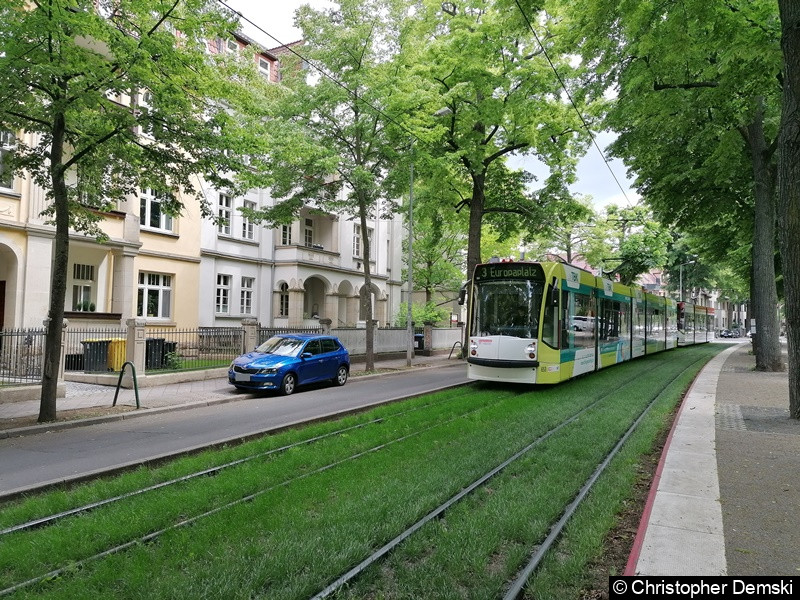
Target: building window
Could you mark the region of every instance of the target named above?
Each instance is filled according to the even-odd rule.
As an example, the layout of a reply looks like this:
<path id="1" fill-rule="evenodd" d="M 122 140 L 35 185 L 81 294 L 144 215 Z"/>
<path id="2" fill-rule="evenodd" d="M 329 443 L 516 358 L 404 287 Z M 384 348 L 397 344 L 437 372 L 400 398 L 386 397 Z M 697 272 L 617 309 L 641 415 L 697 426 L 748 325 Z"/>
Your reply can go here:
<path id="1" fill-rule="evenodd" d="M 93 291 L 93 283 L 95 279 L 94 272 L 95 267 L 93 265 L 77 264 L 73 264 L 73 282 L 72 305 L 71 309 L 74 311 L 94 311 L 94 305 L 92 301 Z"/>
<path id="2" fill-rule="evenodd" d="M 254 222 L 245 215 L 242 227 L 242 238 L 249 240 L 254 240 Z M 248 210 L 255 210 L 256 206 L 255 202 L 248 201 L 244 201 L 243 207 Z"/>
<path id="3" fill-rule="evenodd" d="M 162 194 L 158 194 L 153 190 L 148 188 L 141 190 L 140 198 L 140 223 L 143 227 L 168 231 L 173 231 L 173 217 L 164 212 L 162 205 L 167 198 Z"/>
<path id="4" fill-rule="evenodd" d="M 240 301 L 241 299 L 240 310 L 241 314 L 246 315 L 252 314 L 252 299 L 255 279 L 251 277 L 241 277 L 241 286 Z"/>
<path id="5" fill-rule="evenodd" d="M 218 233 L 225 235 L 230 235 L 231 229 L 230 225 L 231 219 L 231 199 L 228 195 L 220 193 L 218 203 Z"/>
<path id="6" fill-rule="evenodd" d="M 281 225 L 281 241 L 282 245 L 292 245 L 292 234 L 291 225 Z"/>
<path id="7" fill-rule="evenodd" d="M 360 225 L 354 224 L 353 243 L 353 256 L 361 258 L 361 229 Z"/>
<path id="8" fill-rule="evenodd" d="M 258 57 L 258 69 L 261 74 L 269 81 L 270 79 L 271 65 L 269 61 L 262 57 Z"/>
<path id="9" fill-rule="evenodd" d="M 279 317 L 289 317 L 289 301 L 288 284 L 282 283 L 279 289 Z"/>
<path id="10" fill-rule="evenodd" d="M 305 246 L 309 247 L 313 246 L 314 235 L 313 234 L 313 226 L 314 224 L 312 219 L 306 217 L 305 221 L 304 236 L 304 242 Z"/>
<path id="11" fill-rule="evenodd" d="M 215 310 L 217 314 L 229 314 L 229 305 L 231 281 L 231 276 L 229 275 L 217 274 L 216 299 Z"/>
<path id="12" fill-rule="evenodd" d="M 13 174 L 11 170 L 7 165 L 8 158 L 14 151 L 16 138 L 12 132 L 5 130 L 0 130 L 0 188 L 13 189 Z"/>
<path id="13" fill-rule="evenodd" d="M 171 282 L 172 276 L 167 274 L 140 272 L 139 277 L 137 305 L 137 316 L 142 317 L 165 318 L 169 318 L 171 314 Z"/>
<path id="14" fill-rule="evenodd" d="M 354 225 L 353 252 L 354 257 L 362 258 L 363 254 L 361 227 L 360 225 Z M 367 236 L 371 247 L 373 236 L 374 228 L 367 228 Z"/>

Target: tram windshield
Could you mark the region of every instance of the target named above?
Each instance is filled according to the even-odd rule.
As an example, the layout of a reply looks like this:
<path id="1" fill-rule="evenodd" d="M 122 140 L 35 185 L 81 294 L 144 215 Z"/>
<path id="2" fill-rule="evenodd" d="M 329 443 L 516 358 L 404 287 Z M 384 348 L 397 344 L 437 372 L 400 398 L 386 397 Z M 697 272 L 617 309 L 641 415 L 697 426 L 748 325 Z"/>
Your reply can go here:
<path id="1" fill-rule="evenodd" d="M 501 335 L 523 338 L 536 338 L 538 334 L 538 323 L 543 292 L 544 282 L 536 280 L 521 279 L 517 280 L 489 280 L 476 283 L 474 289 L 473 317 L 471 330 L 473 334 L 486 336 Z"/>

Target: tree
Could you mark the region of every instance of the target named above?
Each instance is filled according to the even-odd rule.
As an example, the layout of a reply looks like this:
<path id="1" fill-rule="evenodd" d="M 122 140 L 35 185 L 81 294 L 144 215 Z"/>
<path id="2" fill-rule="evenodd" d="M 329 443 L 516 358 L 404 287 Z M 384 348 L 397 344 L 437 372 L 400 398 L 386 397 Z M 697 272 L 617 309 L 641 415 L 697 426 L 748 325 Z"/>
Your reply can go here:
<path id="1" fill-rule="evenodd" d="M 5 0 L 0 9 L 0 128 L 26 132 L 17 141 L 12 167 L 46 190 L 55 234 L 48 323 L 39 422 L 56 419 L 56 389 L 66 290 L 70 229 L 102 237 L 99 222 L 115 201 L 148 186 L 164 197 L 163 210 L 179 214 L 185 197 L 205 201 L 197 183 L 200 176 L 216 187 L 235 193 L 255 183 L 260 170 L 246 167 L 243 156 L 249 153 L 253 167 L 263 165 L 262 135 L 267 84 L 259 81 L 251 62 L 219 55 L 211 58 L 206 51 L 206 40 L 229 37 L 237 22 L 210 0 L 101 0 L 42 0 L 32 3 L 25 0 Z"/>
<path id="2" fill-rule="evenodd" d="M 395 8 L 390 0 L 341 0 L 337 8 L 318 11 L 304 5 L 295 16 L 304 36 L 303 54 L 308 61 L 328 75 L 320 75 L 316 70 L 310 78 L 304 69 L 285 69 L 284 83 L 293 90 L 280 107 L 284 123 L 275 123 L 271 134 L 275 141 L 271 167 L 274 177 L 273 196 L 282 199 L 275 207 L 248 216 L 274 224 L 291 222 L 305 205 L 354 216 L 363 233 L 368 231 L 368 220 L 392 214 L 396 208 L 388 196 L 390 170 L 400 149 L 408 146 L 408 139 L 395 143 L 387 136 L 388 116 L 383 108 L 394 91 L 395 65 L 390 61 L 396 50 L 397 31 L 391 28 L 402 23 L 402 2 Z M 364 283 L 361 298 L 366 324 L 366 371 L 374 368 L 372 303 L 371 248 L 369 236 L 362 235 L 362 246 Z"/>
<path id="3" fill-rule="evenodd" d="M 549 227 L 547 231 L 535 235 L 538 246 L 546 248 L 548 252 L 553 252 L 563 257 L 568 264 L 579 258 L 585 259 L 588 244 L 594 233 L 595 223 L 597 216 L 591 205 L 591 197 L 576 197 L 571 214 L 566 214 L 556 219 L 547 220 Z"/>
<path id="4" fill-rule="evenodd" d="M 416 186 L 413 237 L 413 281 L 416 288 L 424 290 L 426 303 L 434 301 L 434 293 L 450 294 L 455 297 L 464 281 L 466 237 L 463 232 L 464 226 L 461 219 L 454 219 L 438 210 L 437 205 L 428 198 L 428 194 L 437 193 L 429 186 Z M 405 256 L 407 262 L 407 240 L 404 240 Z M 404 269 L 403 280 L 407 280 L 407 271 Z"/>
<path id="5" fill-rule="evenodd" d="M 439 1 L 427 0 L 417 10 L 416 43 L 405 44 L 400 60 L 404 63 L 403 78 L 418 82 L 419 108 L 413 114 L 419 129 L 430 129 L 431 135 L 417 134 L 426 140 L 424 150 L 447 161 L 447 183 L 454 182 L 468 191 L 459 207 L 469 207 L 467 266 L 469 274 L 480 261 L 481 235 L 484 218 L 490 214 L 496 229 L 503 231 L 501 214 L 521 216 L 528 213 L 531 194 L 523 202 L 496 204 L 490 201 L 492 186 L 518 176 L 504 168 L 504 159 L 513 153 L 533 154 L 551 169 L 537 197 L 568 198 L 566 187 L 574 177 L 574 155 L 584 143 L 574 109 L 563 101 L 561 84 L 531 31 L 531 25 L 541 30 L 540 38 L 547 44 L 546 27 L 534 12 L 529 23 L 518 10 L 501 1 L 465 0 L 446 12 Z M 570 71 L 569 63 L 557 56 L 558 67 L 565 77 Z M 494 193 L 495 200 L 505 196 Z"/>
<path id="6" fill-rule="evenodd" d="M 624 208 L 611 205 L 607 207 L 605 216 L 596 218 L 593 234 L 587 244 L 586 259 L 590 264 L 603 266 L 603 273 L 612 277 L 618 275 L 622 284 L 632 285 L 639 276 L 665 264 L 667 256 L 667 247 L 670 240 L 669 235 L 653 218 L 649 210 L 643 206 Z"/>
<path id="7" fill-rule="evenodd" d="M 449 326 L 449 322 L 450 312 L 446 309 L 438 306 L 433 302 L 427 302 L 423 305 L 419 304 L 412 304 L 412 322 L 418 325 L 422 323 L 441 323 Z M 395 327 L 407 327 L 407 302 L 401 302 L 398 312 L 394 320 Z"/>
<path id="8" fill-rule="evenodd" d="M 782 36 L 781 41 L 784 63 L 784 70 L 778 179 L 779 185 L 778 218 L 781 250 L 783 259 L 784 286 L 786 302 L 786 317 L 789 358 L 789 409 L 791 418 L 800 419 L 800 254 L 797 250 L 797 241 L 800 237 L 800 7 L 794 0 L 779 0 Z"/>
<path id="9" fill-rule="evenodd" d="M 753 305 L 759 333 L 755 345 L 758 370 L 781 370 L 775 268 L 775 184 L 781 65 L 777 21 L 772 0 L 759 0 L 743 4 L 695 0 L 674 4 L 635 0 L 576 0 L 562 3 L 570 9 L 562 25 L 580 45 L 581 55 L 593 67 L 586 85 L 595 86 L 597 95 L 614 88 L 619 94 L 608 110 L 606 124 L 620 135 L 612 147 L 613 154 L 623 159 L 636 176 L 636 187 L 662 223 L 695 232 L 699 224 L 707 226 L 747 208 L 754 215 L 752 239 Z"/>

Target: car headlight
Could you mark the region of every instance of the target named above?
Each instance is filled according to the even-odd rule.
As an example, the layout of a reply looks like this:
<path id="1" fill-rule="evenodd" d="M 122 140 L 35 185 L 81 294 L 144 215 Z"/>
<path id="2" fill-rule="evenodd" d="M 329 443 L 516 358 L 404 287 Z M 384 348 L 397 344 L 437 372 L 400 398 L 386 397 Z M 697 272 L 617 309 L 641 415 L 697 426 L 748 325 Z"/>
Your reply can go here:
<path id="1" fill-rule="evenodd" d="M 258 370 L 257 374 L 265 375 L 269 375 L 277 373 L 278 369 L 276 368 L 263 368 Z"/>

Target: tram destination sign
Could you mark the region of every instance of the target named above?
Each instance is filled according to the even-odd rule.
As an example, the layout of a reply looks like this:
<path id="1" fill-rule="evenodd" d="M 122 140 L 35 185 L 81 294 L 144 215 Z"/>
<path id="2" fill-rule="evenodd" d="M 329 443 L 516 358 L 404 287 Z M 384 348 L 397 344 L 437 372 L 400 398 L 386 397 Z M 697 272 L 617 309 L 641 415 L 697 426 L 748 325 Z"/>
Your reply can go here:
<path id="1" fill-rule="evenodd" d="M 544 276 L 541 268 L 538 264 L 530 263 L 493 263 L 489 264 L 479 265 L 476 270 L 475 279 L 479 281 L 499 279 L 536 279 L 541 280 Z"/>

